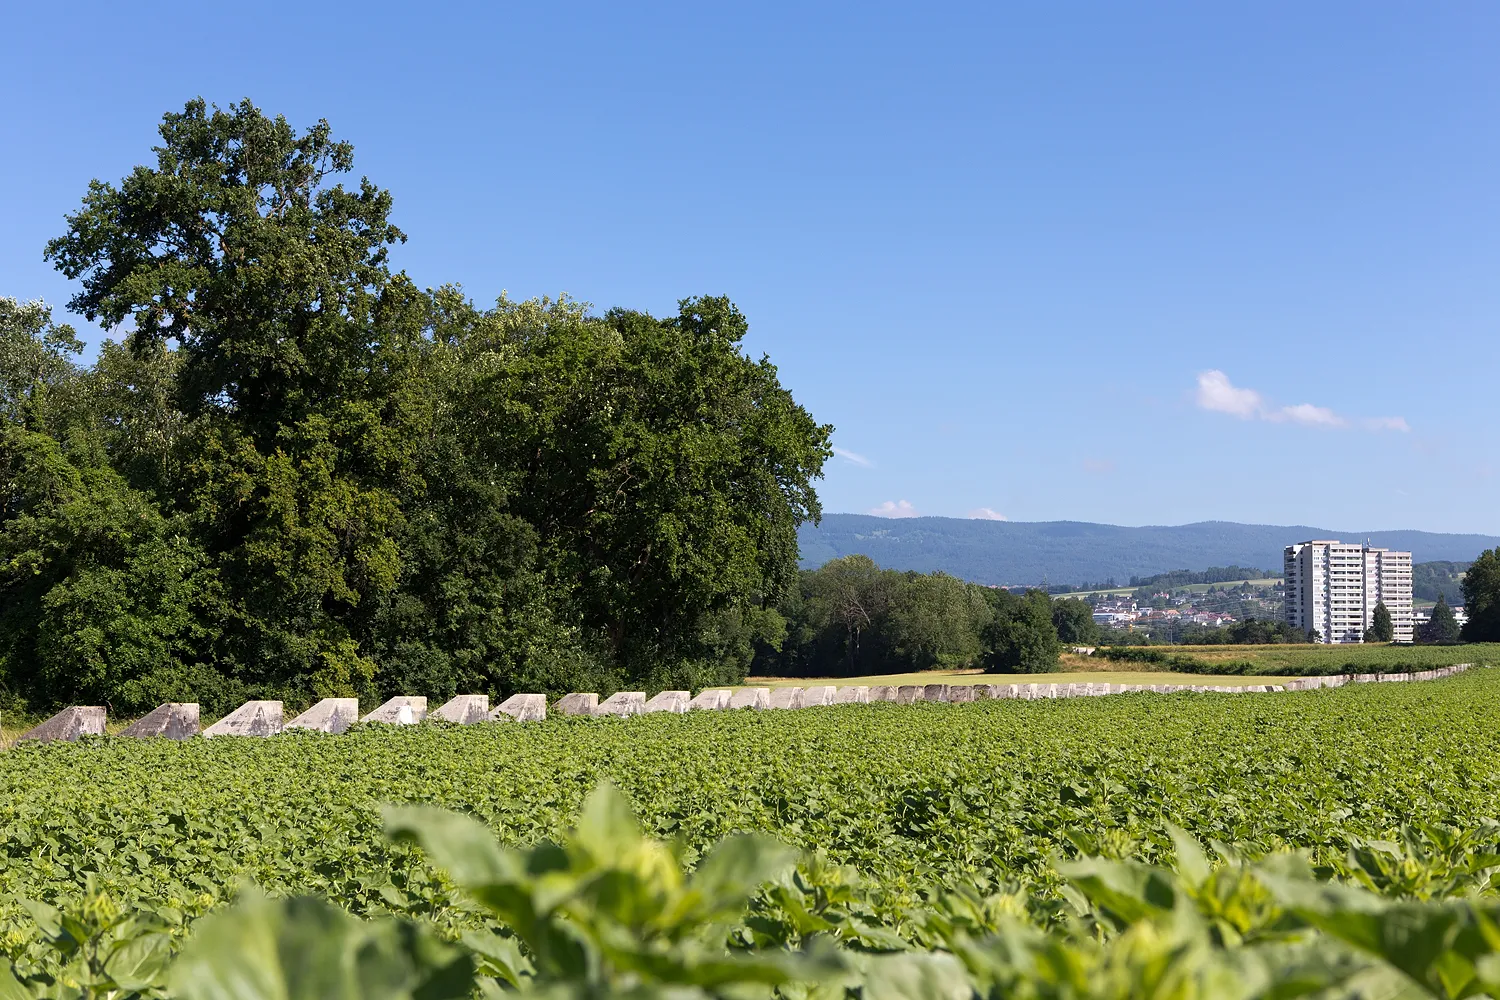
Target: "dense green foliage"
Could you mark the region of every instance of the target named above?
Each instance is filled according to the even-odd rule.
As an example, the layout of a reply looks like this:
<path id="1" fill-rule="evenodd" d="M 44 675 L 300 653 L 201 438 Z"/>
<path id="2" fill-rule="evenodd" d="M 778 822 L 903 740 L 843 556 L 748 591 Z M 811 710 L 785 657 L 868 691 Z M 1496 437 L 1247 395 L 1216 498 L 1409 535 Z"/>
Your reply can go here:
<path id="1" fill-rule="evenodd" d="M 320 123 L 302 133 L 244 103 L 223 111 L 195 102 L 164 119 L 153 165 L 138 167 L 118 184 L 96 182 L 46 254 L 82 287 L 70 307 L 129 336 L 82 367 L 71 331 L 51 324 L 46 308 L 0 299 L 0 685 L 35 708 L 81 700 L 132 713 L 166 700 L 193 700 L 216 712 L 244 698 L 425 693 L 699 685 L 743 678 L 757 642 L 779 642 L 783 626 L 772 605 L 796 578 L 796 528 L 821 513 L 812 485 L 829 453 L 828 435 L 779 383 L 774 366 L 743 354 L 746 320 L 726 298 L 688 298 L 667 318 L 618 309 L 597 316 L 573 301 L 500 302 L 479 310 L 452 287 L 425 292 L 388 266 L 388 249 L 406 238 L 391 222 L 392 197 L 363 178 L 355 189 L 336 182 L 353 168 L 352 149 Z"/>
<path id="2" fill-rule="evenodd" d="M 1500 642 L 1500 548 L 1484 551 L 1468 568 L 1463 581 L 1464 607 L 1468 618 L 1462 633 L 1463 640 L 1473 642 Z"/>
<path id="3" fill-rule="evenodd" d="M 882 569 L 865 556 L 850 556 L 801 573 L 798 586 L 789 590 L 774 609 L 785 624 L 785 638 L 763 642 L 754 664 L 756 674 L 786 677 L 834 677 L 985 665 L 992 669 L 1055 670 L 1060 647 L 1051 598 L 1037 589 L 1018 596 L 1002 589 L 977 586 L 941 573 L 923 574 Z M 1088 606 L 1077 600 L 1057 603 L 1081 607 L 1087 615 Z"/>
<path id="4" fill-rule="evenodd" d="M 1462 579 L 1470 564 L 1466 561 L 1430 561 L 1413 563 L 1412 572 L 1413 597 L 1418 600 L 1436 601 L 1441 597 L 1451 604 L 1462 603 Z"/>
<path id="5" fill-rule="evenodd" d="M 1415 561 L 1472 559 L 1482 550 L 1500 545 L 1500 538 L 1486 535 L 1463 535 L 1414 531 L 1354 532 L 1306 526 L 1251 525 L 1228 522 L 1204 522 L 1175 526 L 1130 527 L 1081 522 L 1015 522 L 939 517 L 885 518 L 862 514 L 830 513 L 817 524 L 806 523 L 800 531 L 801 566 L 811 569 L 837 557 L 863 553 L 886 567 L 921 572 L 941 571 L 977 583 L 1008 586 L 1117 580 L 1170 572 L 1182 567 L 1281 567 L 1286 544 L 1310 538 L 1369 539 L 1376 546 L 1412 552 Z"/>
<path id="6" fill-rule="evenodd" d="M 1372 626 L 1366 631 L 1365 642 L 1388 643 L 1394 640 L 1394 624 L 1389 611 L 1383 601 L 1378 601 L 1372 615 Z"/>
<path id="7" fill-rule="evenodd" d="M 114 739 L 18 747 L 0 759 L 0 941 L 17 977 L 42 985 L 50 976 L 101 985 L 87 996 L 124 996 L 169 980 L 174 996 L 211 996 L 213 984 L 240 977 L 242 996 L 335 995 L 308 987 L 255 992 L 280 977 L 373 975 L 384 996 L 466 996 L 472 974 L 584 996 L 655 995 L 669 983 L 711 997 L 798 980 L 833 984 L 824 996 L 1161 996 L 1150 984 L 1170 975 L 1184 997 L 1295 996 L 1359 973 L 1368 996 L 1406 983 L 1420 995 L 1467 996 L 1500 942 L 1462 928 L 1496 917 L 1491 876 L 1500 853 L 1500 678 L 1485 669 L 1450 680 L 1262 696 L 1148 694 L 1062 701 L 853 706 L 774 713 L 739 712 L 464 727 L 358 728 L 345 735 L 175 742 Z M 249 879 L 273 896 L 322 896 L 367 924 L 313 900 L 265 901 L 252 894 L 206 923 Z M 169 971 L 164 959 L 197 925 L 204 930 Z M 587 795 L 603 779 L 621 789 L 632 808 L 607 793 Z"/>
<path id="8" fill-rule="evenodd" d="M 1444 596 L 1440 593 L 1427 621 L 1417 628 L 1415 637 L 1417 642 L 1432 644 L 1449 644 L 1459 642 L 1461 638 L 1461 629 L 1452 610 L 1448 605 Z"/>

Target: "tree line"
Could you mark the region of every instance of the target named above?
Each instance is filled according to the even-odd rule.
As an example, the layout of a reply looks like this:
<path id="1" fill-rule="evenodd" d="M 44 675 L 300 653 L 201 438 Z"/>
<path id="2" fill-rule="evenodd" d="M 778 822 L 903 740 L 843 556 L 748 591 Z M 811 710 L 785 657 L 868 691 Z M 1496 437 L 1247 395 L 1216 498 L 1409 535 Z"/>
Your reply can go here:
<path id="1" fill-rule="evenodd" d="M 1020 592 L 968 583 L 941 572 L 926 573 L 882 569 L 866 555 L 851 555 L 830 561 L 817 569 L 803 571 L 775 608 L 787 625 L 783 641 L 763 643 L 754 665 L 754 673 L 771 676 L 826 677 L 974 667 L 1000 672 L 1042 672 L 1055 670 L 1064 647 L 1097 642 L 1099 634 L 1090 605 L 1079 599 L 1054 600 L 1042 589 Z"/>
<path id="2" fill-rule="evenodd" d="M 830 432 L 792 398 L 769 361 L 745 355 L 746 318 L 724 297 L 687 298 L 665 318 L 621 308 L 599 314 L 568 298 L 475 306 L 456 286 L 423 290 L 389 265 L 389 249 L 407 238 L 391 221 L 392 195 L 365 179 L 346 187 L 354 152 L 322 122 L 301 132 L 245 102 L 223 110 L 198 100 L 163 118 L 153 160 L 116 183 L 94 182 L 45 256 L 81 288 L 68 306 L 121 336 L 83 365 L 79 338 L 40 304 L 0 298 L 0 687 L 10 707 L 94 702 L 126 713 L 181 699 L 221 710 L 251 696 L 301 701 L 316 697 L 703 686 L 742 679 L 758 647 L 784 641 L 779 600 L 798 589 L 796 527 L 822 513 L 813 485 L 830 453 Z"/>

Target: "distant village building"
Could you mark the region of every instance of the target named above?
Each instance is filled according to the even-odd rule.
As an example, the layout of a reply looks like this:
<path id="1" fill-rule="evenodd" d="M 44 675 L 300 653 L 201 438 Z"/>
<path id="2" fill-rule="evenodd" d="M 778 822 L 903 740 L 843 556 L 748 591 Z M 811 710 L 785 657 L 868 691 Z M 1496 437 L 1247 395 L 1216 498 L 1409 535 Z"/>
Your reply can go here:
<path id="1" fill-rule="evenodd" d="M 1318 634 L 1318 640 L 1327 643 L 1360 643 L 1372 623 L 1376 605 L 1383 602 L 1391 617 L 1395 642 L 1413 642 L 1414 630 L 1412 599 L 1411 553 L 1327 540 L 1311 540 L 1284 548 L 1284 612 L 1287 625 Z"/>

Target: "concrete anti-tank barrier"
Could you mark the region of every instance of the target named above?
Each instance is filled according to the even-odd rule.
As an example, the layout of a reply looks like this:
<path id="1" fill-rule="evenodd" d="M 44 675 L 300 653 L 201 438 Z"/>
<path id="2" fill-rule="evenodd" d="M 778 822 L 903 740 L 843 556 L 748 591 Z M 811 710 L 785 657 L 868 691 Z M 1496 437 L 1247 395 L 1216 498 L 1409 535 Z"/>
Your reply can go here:
<path id="1" fill-rule="evenodd" d="M 490 709 L 488 695 L 456 695 L 429 715 L 427 719 L 466 725 L 487 721 Z"/>
<path id="2" fill-rule="evenodd" d="M 537 693 L 517 693 L 504 700 L 499 706 L 489 713 L 489 720 L 497 722 L 504 722 L 508 721 L 525 722 L 544 721 L 547 716 L 547 703 L 545 695 Z"/>
<path id="3" fill-rule="evenodd" d="M 820 707 L 832 705 L 836 690 L 834 686 L 822 685 L 818 686 L 811 686 L 804 689 L 804 707 Z"/>
<path id="4" fill-rule="evenodd" d="M 662 691 L 646 701 L 642 709 L 643 713 L 656 713 L 663 712 L 675 714 L 686 714 L 691 699 L 688 691 Z"/>
<path id="5" fill-rule="evenodd" d="M 360 721 L 402 725 L 411 725 L 421 722 L 427 714 L 428 699 L 424 696 L 397 696 L 388 700 L 374 710 L 364 716 Z"/>
<path id="6" fill-rule="evenodd" d="M 203 737 L 210 738 L 226 736 L 270 737 L 282 732 L 283 706 L 282 701 L 250 701 L 204 730 Z"/>
<path id="7" fill-rule="evenodd" d="M 836 705 L 847 704 L 865 704 L 871 702 L 871 688 L 867 686 L 843 686 L 836 690 L 833 697 L 832 703 Z"/>
<path id="8" fill-rule="evenodd" d="M 324 698 L 286 724 L 282 730 L 303 729 L 340 735 L 358 720 L 358 698 Z"/>
<path id="9" fill-rule="evenodd" d="M 601 717 L 612 717 L 627 718 L 643 713 L 646 701 L 645 694 L 641 692 L 616 692 L 608 697 L 605 701 L 599 704 L 594 714 Z"/>
<path id="10" fill-rule="evenodd" d="M 730 689 L 709 689 L 701 692 L 691 699 L 688 706 L 689 710 L 719 711 L 729 708 L 733 693 Z"/>
<path id="11" fill-rule="evenodd" d="M 764 710 L 770 708 L 770 689 L 765 687 L 741 688 L 734 692 L 730 700 L 729 709 L 740 709 L 745 708 L 759 710 Z"/>
<path id="12" fill-rule="evenodd" d="M 800 709 L 806 706 L 804 689 L 800 687 L 780 687 L 771 689 L 768 708 L 776 710 Z"/>
<path id="13" fill-rule="evenodd" d="M 198 703 L 165 703 L 124 729 L 120 735 L 135 738 L 161 738 L 175 740 L 189 739 L 198 735 L 200 724 L 200 707 Z"/>
<path id="14" fill-rule="evenodd" d="M 52 742 L 57 741 L 76 741 L 86 735 L 104 735 L 106 723 L 106 709 L 98 706 L 70 706 L 18 737 L 18 741 Z"/>
<path id="15" fill-rule="evenodd" d="M 569 693 L 562 698 L 554 705 L 554 709 L 559 715 L 570 716 L 591 716 L 595 714 L 599 704 L 599 697 L 597 693 Z"/>

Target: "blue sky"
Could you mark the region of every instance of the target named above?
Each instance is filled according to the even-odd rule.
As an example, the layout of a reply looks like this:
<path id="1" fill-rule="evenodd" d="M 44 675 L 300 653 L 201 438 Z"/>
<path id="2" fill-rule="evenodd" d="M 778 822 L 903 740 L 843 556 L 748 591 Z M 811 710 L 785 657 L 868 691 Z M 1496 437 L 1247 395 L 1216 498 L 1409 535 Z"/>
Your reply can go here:
<path id="1" fill-rule="evenodd" d="M 411 237 L 394 260 L 422 285 L 459 281 L 477 301 L 565 292 L 589 302 L 667 312 L 687 294 L 728 293 L 751 319 L 750 350 L 769 354 L 800 401 L 838 430 L 822 493 L 826 510 L 1165 524 L 1207 519 L 1500 533 L 1500 401 L 1495 390 L 1500 310 L 1500 7 L 1492 3 L 1266 3 L 1247 4 L 528 4 L 21 5 L 7 12 L 8 55 L 0 65 L 0 294 L 64 303 L 73 289 L 40 258 L 93 177 L 114 180 L 147 158 L 158 116 L 196 95 L 224 104 L 245 97 L 301 126 L 323 117 L 356 146 L 356 169 L 394 192 L 396 221 Z"/>

